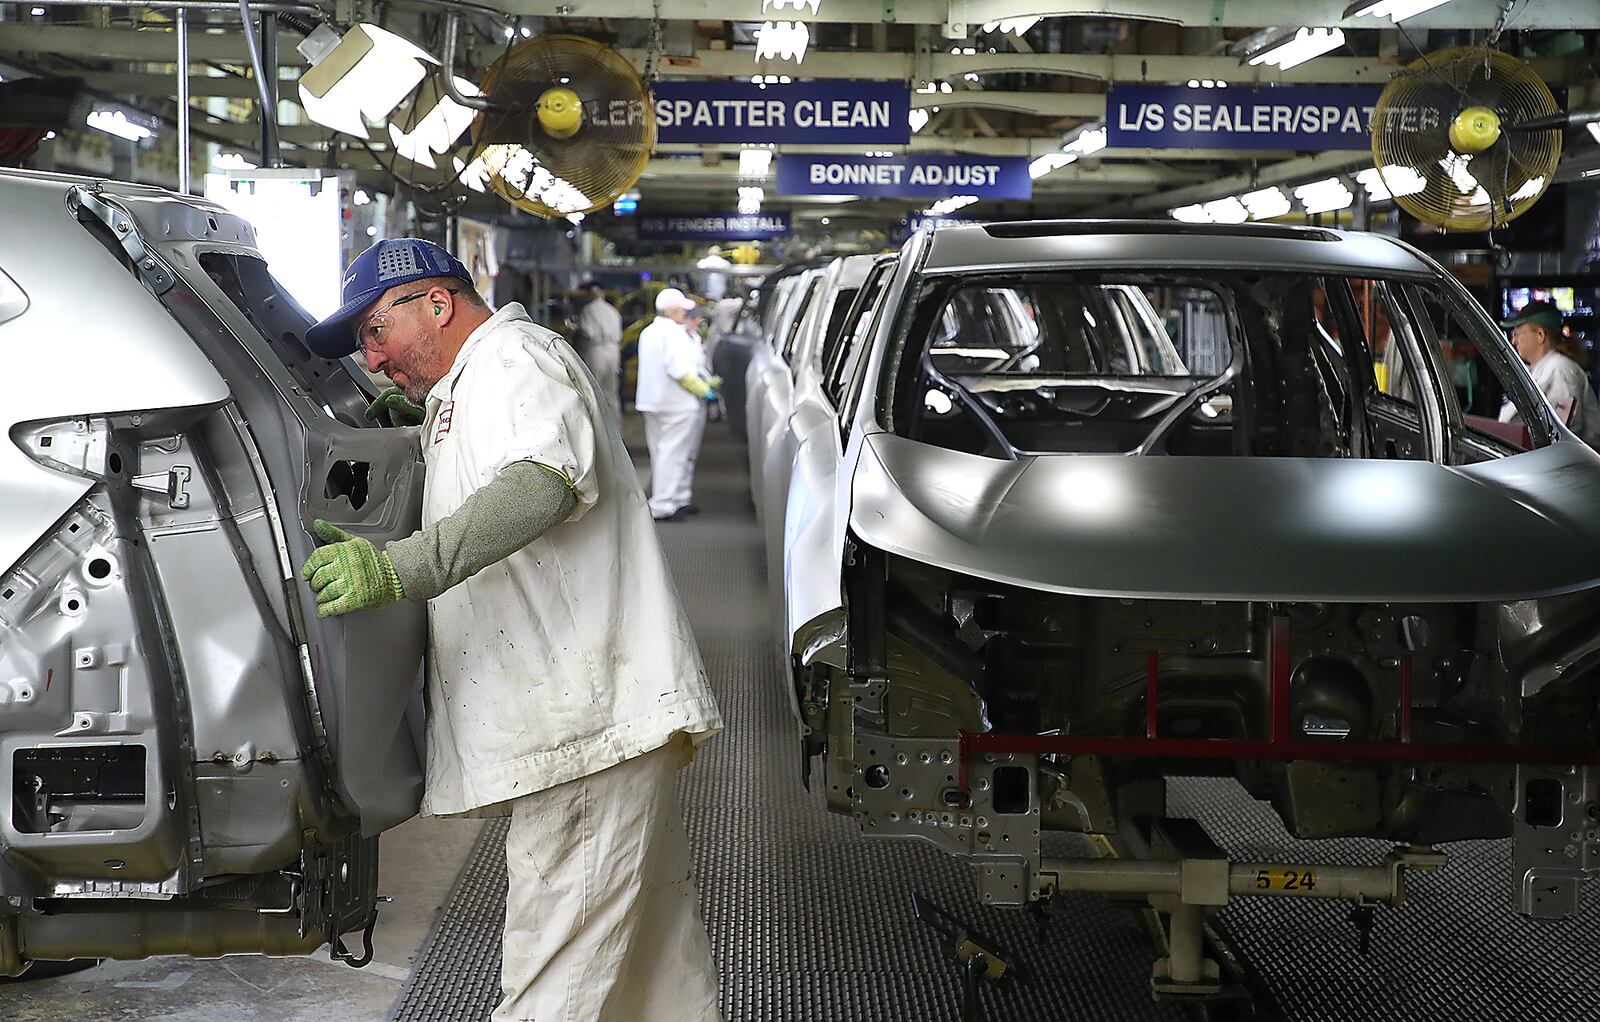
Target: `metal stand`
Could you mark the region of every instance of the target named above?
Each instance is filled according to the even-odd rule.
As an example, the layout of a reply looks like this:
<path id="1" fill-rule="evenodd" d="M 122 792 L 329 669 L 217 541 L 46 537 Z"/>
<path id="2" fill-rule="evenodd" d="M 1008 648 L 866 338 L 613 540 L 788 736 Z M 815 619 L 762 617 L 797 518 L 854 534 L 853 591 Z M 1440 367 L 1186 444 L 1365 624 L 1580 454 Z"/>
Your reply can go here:
<path id="1" fill-rule="evenodd" d="M 998 983 L 1014 975 L 1015 971 L 998 945 L 917 892 L 912 892 L 913 911 L 918 919 L 927 923 L 948 940 L 951 953 L 962 970 L 962 985 L 961 1022 L 981 1022 L 982 1014 L 979 992 L 983 981 Z"/>

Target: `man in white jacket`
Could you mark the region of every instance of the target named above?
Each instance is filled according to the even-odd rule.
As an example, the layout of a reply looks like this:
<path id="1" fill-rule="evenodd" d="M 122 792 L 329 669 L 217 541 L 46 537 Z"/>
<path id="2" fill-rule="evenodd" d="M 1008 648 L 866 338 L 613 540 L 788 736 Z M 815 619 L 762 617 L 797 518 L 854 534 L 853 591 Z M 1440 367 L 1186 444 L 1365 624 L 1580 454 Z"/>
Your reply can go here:
<path id="1" fill-rule="evenodd" d="M 656 298 L 657 317 L 641 333 L 638 348 L 638 368 L 635 407 L 644 414 L 651 472 L 650 512 L 656 521 L 677 521 L 699 510 L 692 503 L 692 479 L 706 421 L 706 405 L 716 400 L 715 388 L 722 381 L 703 373 L 703 349 L 684 327 L 689 313 L 697 307 L 680 289 L 666 288 Z"/>
<path id="2" fill-rule="evenodd" d="M 604 290 L 597 281 L 590 280 L 583 286 L 589 300 L 576 314 L 575 325 L 583 337 L 579 353 L 600 387 L 600 400 L 611 412 L 614 419 L 621 421 L 619 392 L 620 372 L 620 346 L 623 329 L 620 313 L 606 298 Z"/>
<path id="3" fill-rule="evenodd" d="M 508 816 L 508 885 L 501 1000 L 494 1022 L 634 1022 L 641 1019 L 718 1022 L 717 978 L 696 895 L 676 792 L 678 768 L 722 723 L 625 447 L 575 353 L 559 336 L 535 324 L 518 303 L 490 313 L 459 261 L 429 241 L 382 240 L 356 259 L 344 277 L 342 308 L 306 333 L 307 346 L 328 359 L 363 351 L 367 366 L 397 385 L 374 405 L 392 422 L 422 420 L 419 440 L 427 469 L 421 531 L 382 547 L 317 520 L 318 547 L 301 570 L 324 618 L 404 599 L 428 601 L 426 816 Z"/>

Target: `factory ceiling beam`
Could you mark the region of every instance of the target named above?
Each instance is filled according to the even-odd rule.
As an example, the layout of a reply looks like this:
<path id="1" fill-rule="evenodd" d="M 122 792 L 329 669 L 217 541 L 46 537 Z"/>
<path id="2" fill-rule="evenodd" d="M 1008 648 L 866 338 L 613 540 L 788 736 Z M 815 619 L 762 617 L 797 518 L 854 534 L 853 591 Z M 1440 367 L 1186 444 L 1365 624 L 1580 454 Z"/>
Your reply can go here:
<path id="1" fill-rule="evenodd" d="M 1030 15 L 1152 21 L 1196 27 L 1255 27 L 1286 24 L 1287 5 L 1281 0 L 891 0 L 825 0 L 818 13 L 802 19 L 813 22 L 864 23 L 888 22 L 947 26 L 963 35 L 989 21 Z M 490 0 L 490 5 L 515 16 L 546 16 L 582 19 L 651 18 L 655 0 Z M 1407 28 L 1493 28 L 1504 6 L 1501 0 L 1456 0 L 1406 20 Z M 1591 3 L 1532 3 L 1517 11 L 1516 29 L 1600 28 Z M 1390 22 L 1371 17 L 1344 18 L 1348 0 L 1299 0 L 1291 6 L 1295 25 L 1389 28 Z M 660 17 L 669 20 L 721 21 L 729 18 L 728 4 L 712 0 L 659 0 Z"/>
<path id="2" fill-rule="evenodd" d="M 173 62 L 176 58 L 176 34 L 167 29 L 106 29 L 71 26 L 0 23 L 0 52 L 28 52 L 89 59 L 128 61 Z M 250 58 L 243 35 L 238 30 L 213 32 L 201 30 L 207 26 L 191 25 L 189 45 L 191 62 L 211 61 L 248 65 Z M 280 32 L 279 66 L 305 66 L 306 62 L 295 49 L 299 34 Z"/>

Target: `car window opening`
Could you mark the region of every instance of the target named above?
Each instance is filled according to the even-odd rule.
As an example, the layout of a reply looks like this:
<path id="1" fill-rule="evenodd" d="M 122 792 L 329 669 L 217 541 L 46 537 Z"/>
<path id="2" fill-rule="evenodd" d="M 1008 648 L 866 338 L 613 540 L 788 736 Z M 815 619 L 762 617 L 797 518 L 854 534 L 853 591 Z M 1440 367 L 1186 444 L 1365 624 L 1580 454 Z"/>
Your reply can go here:
<path id="1" fill-rule="evenodd" d="M 1294 273 L 1036 274 L 931 281 L 915 304 L 893 389 L 893 426 L 900 435 L 949 449 L 1006 459 L 1036 454 L 1090 453 L 1427 460 L 1438 406 L 1456 407 L 1454 387 L 1430 391 L 1438 367 L 1426 353 L 1437 329 L 1419 321 L 1441 300 L 1419 284 Z M 1529 448 L 1526 431 L 1486 430 L 1475 416 L 1476 446 L 1453 453 L 1466 462 Z M 1457 345 L 1472 327 L 1452 322 L 1450 342 Z"/>

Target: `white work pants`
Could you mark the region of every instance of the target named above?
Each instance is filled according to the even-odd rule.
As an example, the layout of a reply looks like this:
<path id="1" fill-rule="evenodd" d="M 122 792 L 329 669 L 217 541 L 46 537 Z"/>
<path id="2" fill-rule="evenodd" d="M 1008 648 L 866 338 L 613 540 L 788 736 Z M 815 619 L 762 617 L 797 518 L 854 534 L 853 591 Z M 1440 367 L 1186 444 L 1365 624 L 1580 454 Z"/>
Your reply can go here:
<path id="1" fill-rule="evenodd" d="M 677 773 L 689 756 L 681 734 L 666 746 L 598 773 L 514 800 L 507 841 L 508 890 L 502 974 L 503 999 L 493 1015 L 494 1022 L 720 1022 L 717 975 L 706 931 L 698 913 L 695 882 L 676 792 Z"/>
<path id="2" fill-rule="evenodd" d="M 580 356 L 594 377 L 597 384 L 598 395 L 605 406 L 610 408 L 615 421 L 621 423 L 621 414 L 619 390 L 620 372 L 620 348 L 615 344 L 585 342 L 579 350 Z"/>
<path id="3" fill-rule="evenodd" d="M 691 504 L 693 475 L 706 423 L 706 413 L 702 406 L 692 410 L 644 413 L 651 474 L 651 482 L 649 506 L 653 517 L 661 518 Z"/>

